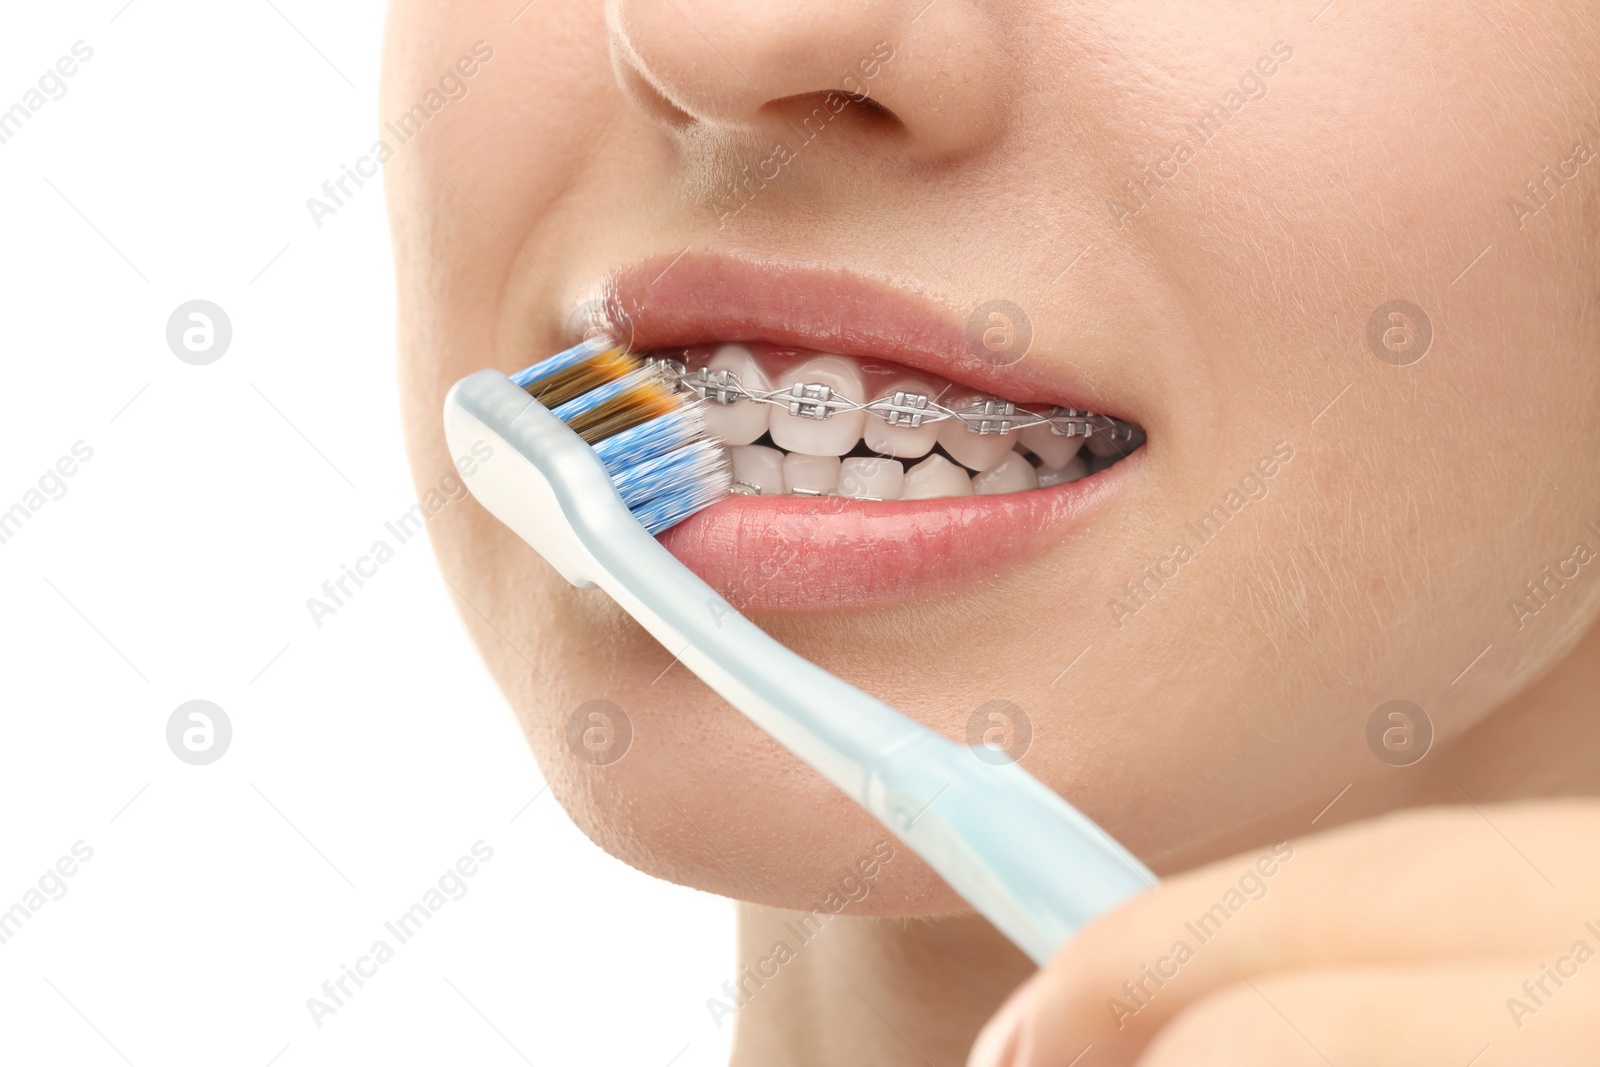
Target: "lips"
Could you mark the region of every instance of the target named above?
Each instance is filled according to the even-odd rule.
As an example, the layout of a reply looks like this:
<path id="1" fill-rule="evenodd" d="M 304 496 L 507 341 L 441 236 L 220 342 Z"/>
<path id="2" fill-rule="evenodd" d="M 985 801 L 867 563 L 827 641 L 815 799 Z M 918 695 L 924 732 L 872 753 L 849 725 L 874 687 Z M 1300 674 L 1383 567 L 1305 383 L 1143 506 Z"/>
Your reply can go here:
<path id="1" fill-rule="evenodd" d="M 1092 460 L 1063 483 L 1036 457 L 1042 481 L 1006 441 L 969 432 L 958 420 L 924 427 L 890 426 L 874 413 L 842 412 L 822 420 L 793 418 L 781 406 L 760 414 L 749 401 L 714 413 L 731 431 L 736 477 L 748 495 L 731 495 L 660 535 L 663 544 L 740 610 L 750 612 L 810 612 L 870 608 L 955 592 L 1001 575 L 1050 549 L 1108 509 L 1138 476 L 1143 449 L 1117 461 Z M 932 384 L 950 398 L 1000 397 L 1039 413 L 1071 408 L 1136 421 L 1119 409 L 1117 398 L 1068 377 L 1034 353 L 1007 363 L 970 344 L 960 311 L 838 270 L 768 264 L 731 257 L 684 253 L 618 272 L 600 288 L 605 326 L 636 349 L 704 365 L 723 342 L 740 342 L 743 349 L 723 349 L 760 388 L 801 375 L 826 382 L 831 372 L 845 385 L 856 367 L 885 385 Z M 796 493 L 836 486 L 847 495 L 760 495 L 759 478 L 785 478 Z M 1079 443 L 1035 428 L 1038 456 Z M 979 496 L 963 490 L 967 472 L 958 463 L 998 467 L 974 478 Z M 910 483 L 925 499 L 869 499 L 900 495 Z M 882 461 L 874 453 L 928 458 Z M 769 420 L 760 428 L 745 424 L 757 416 Z"/>
<path id="2" fill-rule="evenodd" d="M 614 274 L 593 293 L 602 321 L 638 350 L 683 347 L 729 341 L 760 342 L 797 349 L 882 360 L 943 376 L 974 389 L 1016 401 L 1070 407 L 1137 422 L 1132 413 L 1122 410 L 1116 397 L 1069 378 L 1031 354 L 1012 361 L 978 356 L 967 339 L 966 320 L 972 309 L 910 294 L 837 269 L 768 264 L 737 257 L 690 253 L 655 259 Z"/>

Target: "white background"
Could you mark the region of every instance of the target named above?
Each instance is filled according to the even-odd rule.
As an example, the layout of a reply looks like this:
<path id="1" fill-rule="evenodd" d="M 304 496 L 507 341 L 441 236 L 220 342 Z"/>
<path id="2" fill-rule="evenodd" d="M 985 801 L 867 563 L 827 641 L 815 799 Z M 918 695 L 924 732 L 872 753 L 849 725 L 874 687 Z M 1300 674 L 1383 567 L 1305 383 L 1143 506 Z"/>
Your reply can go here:
<path id="1" fill-rule="evenodd" d="M 427 544 L 413 539 L 319 629 L 305 603 L 414 502 L 395 415 L 392 276 L 381 187 L 371 182 L 318 230 L 305 201 L 373 144 L 383 8 L 378 2 L 109 0 L 89 4 L 11 4 L 0 44 L 0 111 L 11 106 L 80 39 L 94 54 L 0 151 L 0 304 L 6 384 L 0 391 L 0 512 L 14 505 L 80 440 L 94 453 L 0 550 L 4 695 L 0 758 L 0 911 L 17 903 L 78 840 L 94 853 L 0 950 L 0 1063 L 89 1065 L 434 1063 L 703 1065 L 726 1062 L 729 1027 L 713 1027 L 705 1002 L 733 972 L 730 904 L 653 881 L 610 859 L 579 835 L 544 787 L 512 716 L 464 636 Z M 495 850 L 467 887 L 318 1029 L 305 1002 L 360 955 L 479 839 Z M 228 352 L 207 367 L 181 363 L 166 346 L 166 321 L 178 305 L 200 297 L 223 307 L 234 331 Z M 184 764 L 166 746 L 167 718 L 189 699 L 213 700 L 232 720 L 226 755 L 208 767 Z"/>

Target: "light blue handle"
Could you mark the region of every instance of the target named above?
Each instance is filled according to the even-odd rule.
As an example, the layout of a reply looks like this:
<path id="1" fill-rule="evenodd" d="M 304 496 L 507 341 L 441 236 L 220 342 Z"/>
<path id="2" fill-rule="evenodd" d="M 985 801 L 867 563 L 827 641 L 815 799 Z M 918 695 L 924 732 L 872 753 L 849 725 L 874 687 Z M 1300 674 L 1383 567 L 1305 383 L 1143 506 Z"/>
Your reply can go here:
<path id="1" fill-rule="evenodd" d="M 923 726 L 787 649 L 753 624 L 661 546 L 629 513 L 592 450 L 564 424 L 497 371 L 482 371 L 455 385 L 446 404 L 446 428 L 455 449 L 470 427 L 503 443 L 467 482 L 481 502 L 574 580 L 598 584 L 697 676 L 787 748 L 874 815 L 1035 961 L 1043 963 L 1087 921 L 1156 883 L 1152 873 L 1090 820 L 1015 763 L 997 764 Z"/>
<path id="2" fill-rule="evenodd" d="M 615 545 L 599 554 L 617 581 L 598 579 L 638 620 L 658 619 L 670 651 L 712 688 L 881 821 L 1032 959 L 1042 964 L 1083 924 L 1155 883 L 1155 877 L 1098 826 L 1016 763 L 995 764 L 837 678 L 769 637 L 646 534 L 644 543 Z"/>

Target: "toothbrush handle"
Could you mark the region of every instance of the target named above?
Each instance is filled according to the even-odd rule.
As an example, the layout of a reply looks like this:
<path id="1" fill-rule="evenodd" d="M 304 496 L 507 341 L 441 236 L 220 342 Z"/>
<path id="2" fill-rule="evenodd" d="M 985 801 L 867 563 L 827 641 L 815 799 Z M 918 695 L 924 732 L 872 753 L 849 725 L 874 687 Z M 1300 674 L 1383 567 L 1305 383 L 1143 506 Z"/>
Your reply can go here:
<path id="1" fill-rule="evenodd" d="M 611 536 L 599 555 L 608 572 L 598 583 L 711 687 L 881 821 L 1033 960 L 1042 964 L 1087 921 L 1156 883 L 1153 874 L 1097 825 L 1015 762 L 995 762 L 993 750 L 960 745 L 852 686 L 783 646 L 738 612 L 636 525 L 641 538 Z"/>
<path id="2" fill-rule="evenodd" d="M 1032 959 L 1042 966 L 1083 924 L 1157 883 L 1155 876 L 1092 821 L 1016 763 L 988 763 L 989 751 L 960 745 L 931 732 L 906 747 L 886 755 L 871 772 L 866 807 L 930 864 L 942 877 Z"/>

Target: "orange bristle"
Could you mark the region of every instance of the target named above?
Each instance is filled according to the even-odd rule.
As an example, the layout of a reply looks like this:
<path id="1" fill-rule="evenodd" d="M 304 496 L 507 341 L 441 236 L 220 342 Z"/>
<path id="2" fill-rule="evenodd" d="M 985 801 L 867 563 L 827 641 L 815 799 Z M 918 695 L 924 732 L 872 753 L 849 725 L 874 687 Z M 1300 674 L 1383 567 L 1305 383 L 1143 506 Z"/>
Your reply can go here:
<path id="1" fill-rule="evenodd" d="M 641 361 L 618 345 L 572 366 L 526 385 L 525 390 L 547 408 L 554 408 L 607 382 L 615 380 L 642 366 Z"/>
<path id="2" fill-rule="evenodd" d="M 587 442 L 592 444 L 681 407 L 681 401 L 664 382 L 657 380 L 648 382 L 627 390 L 593 410 L 573 418 L 568 425 Z"/>

